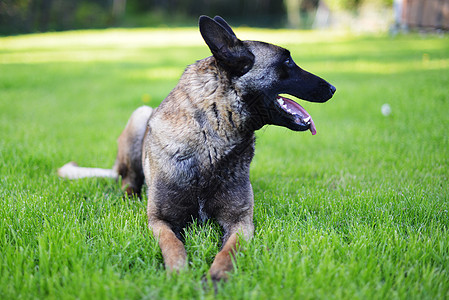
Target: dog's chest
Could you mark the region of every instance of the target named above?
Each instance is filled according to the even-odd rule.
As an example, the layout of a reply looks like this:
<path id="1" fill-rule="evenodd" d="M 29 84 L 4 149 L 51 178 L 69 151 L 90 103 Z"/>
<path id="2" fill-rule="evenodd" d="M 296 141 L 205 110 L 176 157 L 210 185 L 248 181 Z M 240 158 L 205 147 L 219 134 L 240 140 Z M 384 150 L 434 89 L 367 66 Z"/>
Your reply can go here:
<path id="1" fill-rule="evenodd" d="M 170 207 L 176 206 L 185 207 L 184 213 L 180 211 L 179 214 L 186 215 L 181 219 L 189 219 L 193 216 L 204 222 L 210 218 L 214 218 L 218 208 L 226 205 L 228 192 L 237 182 L 246 182 L 249 178 L 249 166 L 253 153 L 253 139 L 248 139 L 249 143 L 244 146 L 236 147 L 220 153 L 216 150 L 203 150 L 206 152 L 213 152 L 214 154 L 203 156 L 198 153 L 188 155 L 184 154 L 177 157 L 174 168 L 170 168 L 174 172 L 170 172 L 164 187 L 160 186 L 161 189 L 168 189 L 171 196 L 166 199 L 170 203 Z M 220 156 L 214 156 L 216 151 Z"/>
<path id="2" fill-rule="evenodd" d="M 198 201 L 198 213 L 200 221 L 203 222 L 207 221 L 210 217 L 206 212 L 205 209 L 206 200 L 201 198 L 199 198 Z"/>

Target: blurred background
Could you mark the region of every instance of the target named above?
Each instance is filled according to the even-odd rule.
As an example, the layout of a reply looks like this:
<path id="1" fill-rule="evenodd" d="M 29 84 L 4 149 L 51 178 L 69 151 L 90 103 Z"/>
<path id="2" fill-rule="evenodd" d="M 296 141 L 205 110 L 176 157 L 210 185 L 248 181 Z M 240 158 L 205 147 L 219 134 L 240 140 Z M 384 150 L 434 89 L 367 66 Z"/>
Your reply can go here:
<path id="1" fill-rule="evenodd" d="M 0 0 L 0 35 L 10 35 L 27 33 L 95 28 L 122 27 L 163 27 L 196 26 L 198 16 L 202 14 L 213 16 L 218 14 L 224 17 L 234 25 L 260 27 L 309 29 L 340 28 L 366 32 L 392 30 L 392 31 L 413 29 L 445 31 L 449 29 L 449 0 Z"/>

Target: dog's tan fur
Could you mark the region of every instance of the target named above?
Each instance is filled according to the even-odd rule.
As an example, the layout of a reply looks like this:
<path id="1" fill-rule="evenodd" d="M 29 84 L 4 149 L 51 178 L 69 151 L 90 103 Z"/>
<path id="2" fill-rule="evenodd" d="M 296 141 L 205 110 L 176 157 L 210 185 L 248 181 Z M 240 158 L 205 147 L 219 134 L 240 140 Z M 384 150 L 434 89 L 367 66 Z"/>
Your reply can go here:
<path id="1" fill-rule="evenodd" d="M 145 137 L 144 146 L 144 170 L 148 192 L 148 215 L 149 225 L 155 237 L 159 237 L 159 243 L 168 269 L 179 269 L 185 267 L 186 261 L 186 254 L 183 245 L 171 230 L 170 223 L 160 219 L 158 215 L 159 205 L 157 201 L 157 180 L 162 177 L 179 172 L 179 166 L 173 163 L 173 159 L 188 157 L 194 148 L 196 159 L 201 162 L 199 172 L 206 174 L 225 157 L 232 147 L 245 141 L 252 141 L 254 137 L 246 131 L 243 125 L 247 116 L 239 114 L 240 107 L 238 92 L 230 88 L 224 73 L 220 73 L 215 64 L 214 58 L 210 57 L 188 67 L 179 83 L 166 99 L 156 110 L 149 122 L 150 133 Z M 227 208 L 214 216 L 221 226 L 226 226 L 229 237 L 225 242 L 223 249 L 217 256 L 212 265 L 210 273 L 213 278 L 224 278 L 232 266 L 230 253 L 235 249 L 238 240 L 237 233 L 241 231 L 241 236 L 248 240 L 253 234 L 252 210 L 253 200 L 252 192 L 238 196 L 247 198 L 245 202 L 246 207 L 239 208 L 244 215 L 239 223 L 229 226 L 229 215 L 232 210 L 231 204 L 233 200 L 227 195 L 223 195 L 222 201 L 227 204 Z M 188 176 L 178 176 L 177 181 L 181 181 Z M 180 185 L 187 185 L 189 182 L 181 182 Z M 197 117 L 201 110 L 204 115 Z M 249 186 L 246 191 L 251 191 Z"/>

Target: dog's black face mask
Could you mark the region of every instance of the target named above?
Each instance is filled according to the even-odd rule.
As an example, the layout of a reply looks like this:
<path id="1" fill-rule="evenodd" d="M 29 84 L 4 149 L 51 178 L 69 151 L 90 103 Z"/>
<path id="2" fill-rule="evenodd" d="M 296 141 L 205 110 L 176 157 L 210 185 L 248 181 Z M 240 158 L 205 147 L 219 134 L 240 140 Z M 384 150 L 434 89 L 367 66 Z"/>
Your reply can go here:
<path id="1" fill-rule="evenodd" d="M 220 17 L 211 18 L 203 16 L 200 19 L 200 30 L 202 35 L 221 68 L 225 70 L 237 90 L 241 91 L 245 102 L 251 115 L 251 127 L 256 130 L 267 124 L 271 124 L 286 127 L 292 130 L 301 131 L 309 130 L 316 135 L 316 129 L 312 118 L 302 106 L 288 98 L 279 96 L 281 94 L 288 94 L 312 102 L 325 102 L 331 98 L 337 89 L 321 78 L 302 69 L 295 64 L 288 50 L 268 43 L 253 41 L 240 41 L 226 22 Z"/>

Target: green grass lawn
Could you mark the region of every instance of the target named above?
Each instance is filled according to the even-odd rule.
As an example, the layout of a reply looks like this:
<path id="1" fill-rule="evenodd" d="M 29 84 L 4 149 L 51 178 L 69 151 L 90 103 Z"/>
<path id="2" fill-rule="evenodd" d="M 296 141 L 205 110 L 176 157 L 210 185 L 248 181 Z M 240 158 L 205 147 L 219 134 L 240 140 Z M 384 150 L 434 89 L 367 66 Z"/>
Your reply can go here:
<path id="1" fill-rule="evenodd" d="M 240 37 L 277 43 L 290 49 L 296 62 L 304 68 L 325 78 L 338 88 L 335 97 L 325 105 L 301 102 L 314 118 L 319 134 L 292 132 L 284 128 L 266 127 L 257 133 L 256 155 L 252 165 L 251 174 L 255 197 L 255 237 L 236 258 L 236 268 L 228 282 L 218 286 L 217 299 L 444 299 L 449 298 L 449 38 L 436 36 L 360 37 L 333 33 L 236 29 Z M 193 225 L 186 230 L 186 244 L 190 265 L 186 272 L 169 275 L 165 272 L 160 251 L 146 225 L 145 200 L 123 200 L 118 184 L 108 179 L 62 180 L 56 176 L 56 169 L 72 159 L 84 166 L 111 167 L 115 159 L 117 138 L 133 110 L 143 104 L 157 106 L 175 85 L 185 66 L 210 54 L 196 29 L 164 30 L 144 30 L 140 29 L 73 32 L 0 38 L 0 299 L 98 299 L 115 298 L 138 299 L 212 299 L 215 290 L 203 286 L 201 281 L 220 246 L 219 228 L 213 223 Z M 388 117 L 381 115 L 381 106 L 388 102 L 393 111 Z"/>

